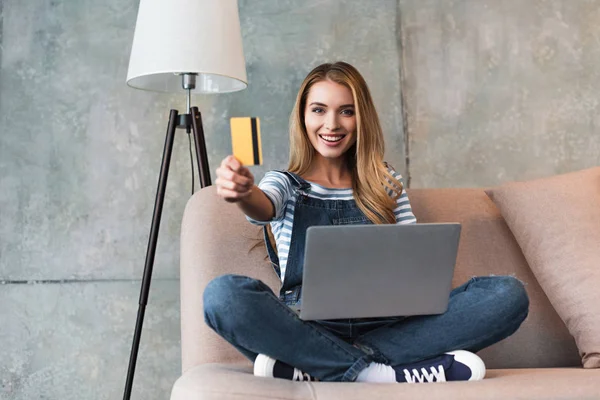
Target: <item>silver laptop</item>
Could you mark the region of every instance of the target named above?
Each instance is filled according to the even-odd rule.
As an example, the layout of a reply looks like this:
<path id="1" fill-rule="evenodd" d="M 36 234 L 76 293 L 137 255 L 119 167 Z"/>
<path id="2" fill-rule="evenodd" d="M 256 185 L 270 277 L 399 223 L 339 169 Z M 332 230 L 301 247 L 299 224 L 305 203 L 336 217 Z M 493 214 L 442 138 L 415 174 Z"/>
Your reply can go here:
<path id="1" fill-rule="evenodd" d="M 307 229 L 303 277 L 302 300 L 300 306 L 300 318 L 306 320 L 422 315 L 427 314 L 441 314 L 447 310 L 461 227 L 459 223 L 437 223 L 433 224 L 313 226 Z"/>

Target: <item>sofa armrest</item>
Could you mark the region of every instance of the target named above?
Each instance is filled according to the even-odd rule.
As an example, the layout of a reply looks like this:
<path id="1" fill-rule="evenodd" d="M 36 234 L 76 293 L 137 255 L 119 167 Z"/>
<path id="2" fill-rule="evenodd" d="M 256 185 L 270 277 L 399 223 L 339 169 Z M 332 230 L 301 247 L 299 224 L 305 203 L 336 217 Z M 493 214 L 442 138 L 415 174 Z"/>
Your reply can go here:
<path id="1" fill-rule="evenodd" d="M 240 353 L 217 335 L 205 324 L 203 313 L 203 292 L 206 285 L 215 277 L 225 274 L 238 274 L 250 276 L 262 280 L 277 293 L 280 284 L 279 279 L 268 261 L 260 227 L 249 224 L 236 205 L 227 203 L 216 196 L 216 187 L 212 186 L 200 190 L 190 198 L 186 206 L 182 221 L 180 249 L 180 267 L 182 354 L 182 368 L 184 372 L 197 365 L 210 362 L 229 363 L 238 363 L 246 360 Z"/>

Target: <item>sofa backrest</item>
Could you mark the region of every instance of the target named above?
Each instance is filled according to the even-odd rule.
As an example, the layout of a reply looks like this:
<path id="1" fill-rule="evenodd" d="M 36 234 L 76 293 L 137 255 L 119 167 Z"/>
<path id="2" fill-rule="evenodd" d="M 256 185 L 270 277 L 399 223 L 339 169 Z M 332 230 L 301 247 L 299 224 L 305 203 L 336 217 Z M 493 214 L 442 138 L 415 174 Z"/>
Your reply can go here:
<path id="1" fill-rule="evenodd" d="M 486 275 L 514 275 L 525 283 L 530 299 L 530 310 L 528 318 L 513 336 L 480 352 L 488 368 L 515 368 L 580 366 L 580 359 L 573 339 L 551 305 L 529 268 L 513 236 L 495 206 L 481 189 L 409 189 L 408 194 L 418 222 L 461 222 L 462 230 L 453 285 L 458 286 L 473 276 Z M 188 202 L 183 217 L 181 237 L 181 276 L 182 367 L 184 371 L 198 364 L 213 362 L 226 363 L 246 363 L 245 358 L 204 324 L 202 309 L 202 292 L 207 283 L 216 276 L 233 273 L 246 275 L 262 280 L 278 293 L 280 282 L 267 259 L 260 229 L 248 223 L 236 206 L 219 200 L 213 186 L 198 191 Z"/>
<path id="2" fill-rule="evenodd" d="M 529 267 L 515 239 L 495 205 L 485 193 L 484 189 L 461 188 L 457 189 L 416 189 L 408 190 L 409 198 L 418 222 L 460 222 L 462 227 L 453 286 L 458 286 L 473 276 L 500 275 L 512 275 L 524 282 L 530 299 L 530 308 L 528 317 L 516 333 L 510 337 L 480 352 L 488 368 L 523 368 L 581 366 L 580 358 L 573 338 L 547 298 Z"/>

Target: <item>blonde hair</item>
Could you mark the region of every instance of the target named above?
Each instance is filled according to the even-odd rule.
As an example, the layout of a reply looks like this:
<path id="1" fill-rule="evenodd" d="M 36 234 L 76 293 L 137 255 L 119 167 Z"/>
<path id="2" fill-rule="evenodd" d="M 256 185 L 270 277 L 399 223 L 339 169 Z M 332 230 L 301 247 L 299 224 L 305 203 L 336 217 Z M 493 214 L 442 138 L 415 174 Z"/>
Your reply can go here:
<path id="1" fill-rule="evenodd" d="M 387 164 L 383 161 L 384 153 L 384 140 L 378 117 L 367 84 L 356 68 L 344 62 L 320 64 L 310 72 L 301 85 L 290 119 L 290 158 L 288 171 L 301 175 L 308 170 L 315 154 L 315 150 L 309 140 L 304 121 L 307 97 L 312 85 L 320 81 L 329 80 L 347 87 L 352 93 L 354 101 L 357 125 L 356 142 L 346 153 L 348 165 L 351 172 L 354 197 L 358 207 L 374 224 L 396 223 L 394 212 L 397 198 L 402 194 L 402 184 L 388 171 Z"/>

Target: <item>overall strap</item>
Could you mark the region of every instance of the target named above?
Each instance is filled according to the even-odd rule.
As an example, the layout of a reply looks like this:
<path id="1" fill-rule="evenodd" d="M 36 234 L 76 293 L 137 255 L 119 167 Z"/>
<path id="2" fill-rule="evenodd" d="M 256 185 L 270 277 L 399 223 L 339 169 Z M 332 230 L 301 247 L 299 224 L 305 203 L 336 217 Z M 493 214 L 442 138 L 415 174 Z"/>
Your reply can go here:
<path id="1" fill-rule="evenodd" d="M 281 278 L 281 271 L 279 263 L 279 258 L 276 250 L 273 246 L 271 242 L 270 237 L 268 233 L 268 226 L 263 226 L 263 236 L 267 251 L 270 261 L 278 276 Z M 285 175 L 289 180 L 295 190 L 306 193 L 310 190 L 311 186 L 310 184 L 298 175 L 285 170 L 274 170 Z"/>
<path id="2" fill-rule="evenodd" d="M 269 259 L 277 275 L 281 278 L 281 270 L 279 264 L 279 260 L 278 255 L 271 242 L 268 232 L 268 225 L 263 226 L 263 235 Z"/>
<path id="3" fill-rule="evenodd" d="M 294 188 L 304 192 L 308 192 L 310 190 L 311 186 L 309 182 L 308 182 L 298 175 L 294 173 L 284 170 L 275 170 L 287 176 L 291 183 Z"/>

